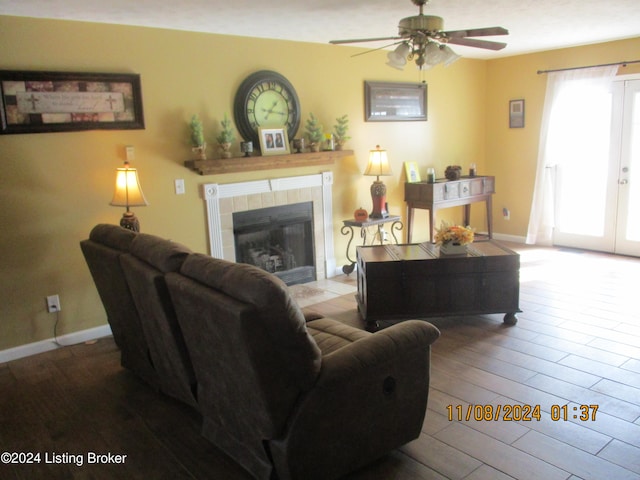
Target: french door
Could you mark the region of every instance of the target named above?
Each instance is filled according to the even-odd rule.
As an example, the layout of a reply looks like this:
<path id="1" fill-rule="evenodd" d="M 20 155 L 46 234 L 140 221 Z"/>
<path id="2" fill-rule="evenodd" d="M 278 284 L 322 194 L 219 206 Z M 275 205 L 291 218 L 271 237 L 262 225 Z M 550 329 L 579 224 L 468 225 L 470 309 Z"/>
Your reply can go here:
<path id="1" fill-rule="evenodd" d="M 589 115 L 576 118 L 567 117 L 567 121 L 574 121 L 578 126 L 576 136 L 566 140 L 572 151 L 567 156 L 567 160 L 555 166 L 555 222 L 553 238 L 553 244 L 636 256 L 640 256 L 640 78 L 613 82 L 610 91 L 580 99 L 578 91 L 574 100 L 589 106 Z"/>

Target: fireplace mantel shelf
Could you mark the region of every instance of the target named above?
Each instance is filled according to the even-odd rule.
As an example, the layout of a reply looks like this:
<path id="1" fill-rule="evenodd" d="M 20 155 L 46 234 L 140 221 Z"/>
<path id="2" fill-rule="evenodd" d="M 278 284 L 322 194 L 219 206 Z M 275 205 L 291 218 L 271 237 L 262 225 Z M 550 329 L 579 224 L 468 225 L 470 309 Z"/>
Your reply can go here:
<path id="1" fill-rule="evenodd" d="M 273 156 L 236 157 L 229 159 L 195 160 L 188 160 L 184 162 L 185 167 L 193 170 L 202 175 L 220 174 L 238 172 L 297 167 L 334 164 L 336 160 L 344 157 L 353 155 L 353 150 L 343 150 L 339 151 L 328 151 L 301 153 Z"/>

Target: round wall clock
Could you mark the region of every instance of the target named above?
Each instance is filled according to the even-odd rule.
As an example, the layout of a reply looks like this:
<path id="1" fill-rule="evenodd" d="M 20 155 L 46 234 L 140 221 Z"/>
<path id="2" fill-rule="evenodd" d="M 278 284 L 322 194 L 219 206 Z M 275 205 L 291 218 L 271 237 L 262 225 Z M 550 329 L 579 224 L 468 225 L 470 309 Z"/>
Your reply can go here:
<path id="1" fill-rule="evenodd" d="M 285 128 L 290 141 L 294 136 L 300 126 L 300 106 L 297 94 L 291 83 L 283 76 L 274 71 L 262 70 L 249 75 L 241 84 L 236 94 L 234 102 L 234 115 L 237 127 L 243 138 L 253 141 L 255 147 L 259 145 L 258 128 Z"/>

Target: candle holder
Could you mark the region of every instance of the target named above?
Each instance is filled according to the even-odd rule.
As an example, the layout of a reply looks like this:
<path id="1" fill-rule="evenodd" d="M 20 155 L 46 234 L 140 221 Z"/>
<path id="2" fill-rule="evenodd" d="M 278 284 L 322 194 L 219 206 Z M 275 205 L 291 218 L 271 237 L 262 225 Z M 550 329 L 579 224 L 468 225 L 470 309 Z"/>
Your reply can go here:
<path id="1" fill-rule="evenodd" d="M 294 138 L 292 142 L 293 146 L 293 147 L 296 151 L 296 153 L 302 153 L 305 147 L 305 143 L 304 138 Z"/>
<path id="2" fill-rule="evenodd" d="M 253 152 L 253 145 L 252 141 L 244 141 L 246 142 L 241 142 L 241 152 L 245 153 L 244 157 L 250 157 L 252 152 Z"/>

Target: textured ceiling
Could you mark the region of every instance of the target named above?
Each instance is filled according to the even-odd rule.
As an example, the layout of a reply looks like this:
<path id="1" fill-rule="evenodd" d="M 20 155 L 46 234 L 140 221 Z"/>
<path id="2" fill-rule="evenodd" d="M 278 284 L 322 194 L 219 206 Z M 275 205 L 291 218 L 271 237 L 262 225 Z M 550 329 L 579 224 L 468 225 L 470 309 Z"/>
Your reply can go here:
<path id="1" fill-rule="evenodd" d="M 262 2 L 252 0 L 0 0 L 0 15 L 11 15 L 131 25 L 266 38 L 325 43 L 332 39 L 340 39 L 395 36 L 400 18 L 418 14 L 418 8 L 409 0 L 274 0 Z M 467 47 L 455 46 L 455 52 L 469 58 L 495 58 L 531 52 L 635 37 L 640 36 L 640 0 L 432 0 L 425 8 L 425 14 L 443 16 L 445 30 L 498 26 L 506 27 L 511 33 L 505 37 L 484 37 L 509 43 L 504 50 L 494 52 Z M 368 43 L 355 45 L 365 48 L 375 48 L 385 44 Z"/>

